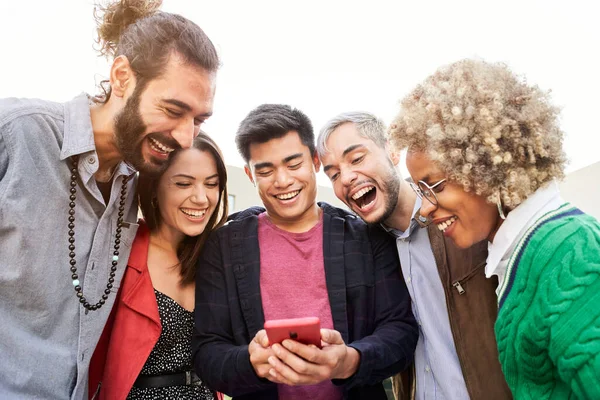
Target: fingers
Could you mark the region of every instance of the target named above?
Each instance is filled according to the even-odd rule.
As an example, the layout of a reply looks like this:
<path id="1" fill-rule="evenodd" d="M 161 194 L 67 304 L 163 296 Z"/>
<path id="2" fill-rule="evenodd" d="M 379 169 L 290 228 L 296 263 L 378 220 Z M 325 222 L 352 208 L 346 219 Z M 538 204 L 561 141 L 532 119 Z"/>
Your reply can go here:
<path id="1" fill-rule="evenodd" d="M 288 362 L 288 358 L 293 362 L 298 359 L 307 361 L 308 363 L 317 364 L 327 364 L 327 355 L 314 345 L 307 345 L 291 340 L 284 340 L 281 345 L 274 345 L 273 348 L 277 356 L 290 366 L 295 367 Z M 282 347 L 287 351 L 281 351 L 282 355 L 280 356 L 277 351 Z"/>
<path id="2" fill-rule="evenodd" d="M 269 346 L 268 338 L 265 330 L 264 329 L 257 332 L 253 340 L 255 341 L 263 347 L 266 348 Z"/>
<path id="3" fill-rule="evenodd" d="M 268 360 L 274 371 L 270 372 L 272 376 L 282 379 L 294 385 L 314 384 L 329 379 L 331 368 L 326 355 L 319 353 L 323 352 L 315 346 L 309 346 L 293 341 L 287 340 L 283 342 L 284 346 L 277 344 L 273 345 L 273 351 L 276 357 L 270 357 Z M 292 351 L 288 350 L 289 347 Z"/>
<path id="4" fill-rule="evenodd" d="M 335 344 L 345 344 L 342 337 L 341 336 L 340 332 L 330 329 L 322 329 L 320 330 L 321 334 L 321 340 L 326 344 L 332 345 Z"/>
<path id="5" fill-rule="evenodd" d="M 288 351 L 280 345 L 274 345 L 274 352 L 276 356 L 269 357 L 268 361 L 272 368 L 269 373 L 273 378 L 290 385 L 300 385 L 315 384 L 327 379 L 325 367 L 309 363 L 296 355 Z"/>
<path id="6" fill-rule="evenodd" d="M 255 336 L 249 346 L 250 360 L 258 376 L 276 383 L 291 385 L 304 385 L 318 383 L 332 378 L 334 372 L 338 370 L 343 363 L 346 353 L 346 347 L 340 333 L 330 329 L 321 329 L 321 337 L 324 347 L 320 349 L 313 345 L 306 345 L 293 340 L 285 340 L 280 344 L 274 344 L 269 348 L 268 339 L 264 330 L 259 331 Z"/>
<path id="7" fill-rule="evenodd" d="M 267 360 L 273 353 L 272 349 L 268 347 L 268 341 L 264 330 L 260 330 L 255 336 L 248 346 L 248 349 L 250 361 L 257 375 L 262 378 L 269 378 L 269 371 L 271 367 Z"/>

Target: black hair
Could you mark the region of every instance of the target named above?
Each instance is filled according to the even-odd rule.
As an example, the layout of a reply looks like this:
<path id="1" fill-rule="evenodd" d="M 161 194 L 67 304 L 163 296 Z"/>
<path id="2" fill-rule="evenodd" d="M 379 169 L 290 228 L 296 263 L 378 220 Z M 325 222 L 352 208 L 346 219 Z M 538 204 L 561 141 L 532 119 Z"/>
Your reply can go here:
<path id="1" fill-rule="evenodd" d="M 291 131 L 297 132 L 302 143 L 308 147 L 312 158 L 316 152 L 313 127 L 309 118 L 301 111 L 288 105 L 274 104 L 263 104 L 251 111 L 240 124 L 235 139 L 238 150 L 246 163 L 248 163 L 250 158 L 250 145 L 255 143 L 259 144 L 267 142 L 272 139 L 281 138 Z"/>

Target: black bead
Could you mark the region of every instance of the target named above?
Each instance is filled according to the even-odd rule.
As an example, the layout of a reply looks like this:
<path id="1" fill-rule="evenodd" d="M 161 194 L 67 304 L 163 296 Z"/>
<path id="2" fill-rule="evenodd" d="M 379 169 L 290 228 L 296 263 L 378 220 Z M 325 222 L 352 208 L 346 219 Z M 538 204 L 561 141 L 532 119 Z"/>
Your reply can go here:
<path id="1" fill-rule="evenodd" d="M 100 308 L 100 306 L 104 305 L 105 304 L 105 300 L 104 299 L 100 299 L 98 303 L 99 306 L 97 307 Z"/>
<path id="2" fill-rule="evenodd" d="M 68 225 L 68 228 L 71 230 L 73 230 L 75 226 L 74 225 L 71 221 Z"/>
<path id="3" fill-rule="evenodd" d="M 75 201 L 76 199 L 76 195 L 73 194 L 69 196 L 69 197 L 71 201 Z"/>
<path id="4" fill-rule="evenodd" d="M 84 299 L 83 294 L 82 292 L 77 292 L 76 295 L 78 297 L 81 299 Z"/>
<path id="5" fill-rule="evenodd" d="M 121 238 L 121 234 L 119 233 L 118 233 L 115 235 L 116 239 L 120 239 Z"/>
<path id="6" fill-rule="evenodd" d="M 113 272 L 117 270 L 117 269 L 116 265 L 112 265 L 114 266 L 111 266 L 111 272 Z"/>
<path id="7" fill-rule="evenodd" d="M 74 188 L 75 187 L 77 183 L 75 181 L 71 181 L 70 184 L 70 186 Z"/>
<path id="8" fill-rule="evenodd" d="M 74 202 L 70 202 L 69 205 L 71 208 L 75 207 L 75 203 Z"/>
<path id="9" fill-rule="evenodd" d="M 79 302 L 83 304 L 85 302 L 85 298 L 81 297 L 79 300 Z"/>
<path id="10" fill-rule="evenodd" d="M 69 215 L 74 215 L 75 211 L 74 209 L 70 209 L 69 211 Z"/>
<path id="11" fill-rule="evenodd" d="M 72 223 L 73 223 L 75 219 L 74 216 L 69 216 L 68 221 Z"/>
<path id="12" fill-rule="evenodd" d="M 121 247 L 120 246 L 119 244 L 115 244 L 114 246 L 115 250 L 117 250 Z"/>
<path id="13" fill-rule="evenodd" d="M 105 286 L 109 289 L 110 289 L 114 286 L 110 283 L 109 283 Z"/>
<path id="14" fill-rule="evenodd" d="M 90 305 L 89 302 L 85 301 L 84 300 L 83 306 L 88 309 L 89 309 Z"/>
<path id="15" fill-rule="evenodd" d="M 107 300 L 108 299 L 108 295 L 104 294 L 102 296 L 102 300 Z"/>
<path id="16" fill-rule="evenodd" d="M 68 243 L 72 243 L 71 244 L 75 242 L 75 238 L 73 237 L 69 237 L 68 241 L 70 242 Z"/>
<path id="17" fill-rule="evenodd" d="M 76 287 L 75 285 L 75 289 L 77 292 L 81 292 L 81 286 L 77 285 Z"/>
<path id="18" fill-rule="evenodd" d="M 71 251 L 75 250 L 75 246 L 72 244 L 69 245 L 69 250 L 71 250 Z"/>
<path id="19" fill-rule="evenodd" d="M 70 193 L 75 194 L 76 192 L 76 188 L 72 187 L 70 189 Z"/>
<path id="20" fill-rule="evenodd" d="M 120 239 L 115 239 L 115 244 L 119 245 L 120 243 Z"/>
<path id="21" fill-rule="evenodd" d="M 110 277 L 108 280 L 109 283 L 114 283 L 114 277 Z"/>
<path id="22" fill-rule="evenodd" d="M 72 280 L 74 280 L 78 279 L 78 275 L 75 273 L 73 273 L 72 276 Z"/>
<path id="23" fill-rule="evenodd" d="M 70 256 L 68 257 L 75 258 L 76 254 L 74 252 L 70 252 L 69 255 Z"/>
<path id="24" fill-rule="evenodd" d="M 97 305 L 92 305 L 91 307 L 90 305 L 90 310 L 94 311 L 98 308 Z"/>
<path id="25" fill-rule="evenodd" d="M 104 291 L 105 295 L 111 294 L 109 293 L 111 292 L 110 289 L 105 289 Z"/>
<path id="26" fill-rule="evenodd" d="M 73 266 L 70 268 L 71 272 L 75 273 L 77 270 L 77 268 Z M 72 261 L 74 261 L 73 259 Z"/>
<path id="27" fill-rule="evenodd" d="M 114 261 L 113 259 L 112 264 L 112 266 L 116 266 L 118 263 L 118 261 Z"/>
<path id="28" fill-rule="evenodd" d="M 70 262 L 70 264 L 74 266 L 76 264 L 76 260 L 72 259 L 68 262 Z"/>

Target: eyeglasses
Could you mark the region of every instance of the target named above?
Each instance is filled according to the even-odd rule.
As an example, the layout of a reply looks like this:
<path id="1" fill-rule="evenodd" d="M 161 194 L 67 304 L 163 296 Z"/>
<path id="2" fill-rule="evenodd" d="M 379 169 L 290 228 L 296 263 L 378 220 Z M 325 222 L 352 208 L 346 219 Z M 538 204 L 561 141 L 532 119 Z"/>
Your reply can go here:
<path id="1" fill-rule="evenodd" d="M 411 187 L 415 192 L 421 199 L 425 198 L 432 204 L 436 207 L 439 203 L 436 193 L 440 193 L 444 186 L 442 185 L 447 179 L 443 179 L 430 186 L 423 181 L 419 181 L 417 184 L 410 182 Z"/>

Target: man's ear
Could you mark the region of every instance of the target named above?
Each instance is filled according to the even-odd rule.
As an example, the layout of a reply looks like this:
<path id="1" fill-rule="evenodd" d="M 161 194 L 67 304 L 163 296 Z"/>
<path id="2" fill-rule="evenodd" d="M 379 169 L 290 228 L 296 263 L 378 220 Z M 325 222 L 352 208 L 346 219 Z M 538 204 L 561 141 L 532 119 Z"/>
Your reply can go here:
<path id="1" fill-rule="evenodd" d="M 120 55 L 114 59 L 110 72 L 110 77 L 111 95 L 113 95 L 122 98 L 132 93 L 136 83 L 135 75 L 126 56 Z"/>
<path id="2" fill-rule="evenodd" d="M 396 150 L 389 142 L 386 145 L 386 151 L 388 155 L 394 166 L 397 166 L 400 160 L 400 151 Z"/>
<path id="3" fill-rule="evenodd" d="M 254 179 L 250 170 L 248 166 L 244 166 L 244 170 L 245 174 L 246 174 L 253 185 L 256 186 Z"/>
<path id="4" fill-rule="evenodd" d="M 315 168 L 315 172 L 319 172 L 321 164 L 320 160 L 316 151 L 313 157 L 313 163 Z"/>

